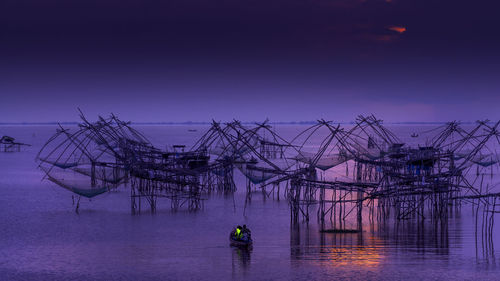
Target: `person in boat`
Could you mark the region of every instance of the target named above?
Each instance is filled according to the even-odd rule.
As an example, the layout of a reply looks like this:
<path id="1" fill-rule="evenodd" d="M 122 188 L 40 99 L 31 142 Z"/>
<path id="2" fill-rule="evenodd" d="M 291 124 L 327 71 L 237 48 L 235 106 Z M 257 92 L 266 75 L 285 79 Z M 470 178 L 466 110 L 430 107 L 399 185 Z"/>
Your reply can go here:
<path id="1" fill-rule="evenodd" d="M 243 236 L 247 236 L 247 240 L 250 239 L 251 239 L 251 232 L 249 228 L 247 228 L 246 224 L 244 224 L 242 230 Z"/>
<path id="2" fill-rule="evenodd" d="M 242 227 L 239 225 L 238 225 L 235 230 L 234 233 L 234 238 L 238 240 L 241 240 L 242 238 L 243 233 L 242 232 Z"/>
<path id="3" fill-rule="evenodd" d="M 241 229 L 241 238 L 238 240 L 244 241 L 242 242 L 247 242 L 251 241 L 251 233 L 250 229 L 245 226 L 247 225 L 243 225 L 243 227 Z"/>

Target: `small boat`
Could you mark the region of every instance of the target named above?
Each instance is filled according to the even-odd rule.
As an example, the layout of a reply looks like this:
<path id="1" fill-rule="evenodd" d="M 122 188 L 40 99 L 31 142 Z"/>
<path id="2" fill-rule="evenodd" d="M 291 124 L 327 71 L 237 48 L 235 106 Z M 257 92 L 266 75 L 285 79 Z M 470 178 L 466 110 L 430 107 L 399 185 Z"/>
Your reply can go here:
<path id="1" fill-rule="evenodd" d="M 195 129 L 188 129 L 189 132 L 197 132 L 197 130 Z"/>
<path id="2" fill-rule="evenodd" d="M 415 138 L 419 136 L 417 133 L 413 133 L 412 135 L 411 133 L 411 137 Z"/>
<path id="3" fill-rule="evenodd" d="M 235 238 L 232 232 L 231 232 L 229 236 L 230 245 L 232 246 L 241 247 L 251 247 L 253 243 L 253 241 L 250 237 L 248 240 L 240 240 Z"/>

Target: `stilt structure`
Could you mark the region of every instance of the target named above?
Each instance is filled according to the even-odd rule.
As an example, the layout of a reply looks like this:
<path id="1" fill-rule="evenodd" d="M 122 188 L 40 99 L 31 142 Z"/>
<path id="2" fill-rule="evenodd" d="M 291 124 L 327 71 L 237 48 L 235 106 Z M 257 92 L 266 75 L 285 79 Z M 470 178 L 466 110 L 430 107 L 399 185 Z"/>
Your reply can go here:
<path id="1" fill-rule="evenodd" d="M 238 170 L 246 177 L 246 193 L 249 201 L 253 192 L 260 189 L 264 197 L 286 198 L 290 206 L 291 222 L 310 221 L 315 211 L 323 231 L 327 223 L 338 231 L 361 231 L 365 220 L 393 221 L 416 220 L 423 223 L 426 219 L 445 229 L 451 210 L 459 210 L 464 203 L 472 203 L 477 218 L 482 211 L 481 232 L 491 237 L 494 214 L 498 212 L 496 205 L 500 191 L 493 175 L 498 172 L 499 162 L 497 150 L 500 146 L 499 122 L 480 121 L 466 130 L 459 122 L 451 122 L 433 129 L 412 134 L 413 145 L 406 144 L 378 119 L 373 116 L 359 116 L 352 125 L 344 127 L 329 121 L 320 120 L 288 141 L 278 135 L 267 121 L 244 127 L 239 121 L 222 124 L 214 121 L 204 135 L 188 150 L 183 143 L 164 150 L 155 147 L 140 133 L 113 115 L 106 119 L 101 117 L 95 122 L 90 122 L 81 114 L 82 121 L 73 133 L 61 126 L 43 147 L 36 158 L 47 179 L 81 196 L 90 198 L 130 182 L 131 212 L 138 213 L 144 200 L 152 212 L 156 212 L 159 198 L 167 198 L 173 210 L 185 207 L 191 210 L 199 210 L 212 191 L 230 195 L 235 191 L 234 172 Z"/>

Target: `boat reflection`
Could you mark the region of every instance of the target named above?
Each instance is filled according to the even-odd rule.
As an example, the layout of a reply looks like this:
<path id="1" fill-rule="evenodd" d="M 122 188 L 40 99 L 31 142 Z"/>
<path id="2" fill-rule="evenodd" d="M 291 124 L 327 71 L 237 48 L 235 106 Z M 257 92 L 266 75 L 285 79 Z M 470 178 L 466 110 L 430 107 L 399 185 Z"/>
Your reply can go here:
<path id="1" fill-rule="evenodd" d="M 233 271 L 239 268 L 244 270 L 245 271 L 249 268 L 251 261 L 251 259 L 252 247 L 245 247 L 231 246 L 232 256 L 232 265 Z"/>

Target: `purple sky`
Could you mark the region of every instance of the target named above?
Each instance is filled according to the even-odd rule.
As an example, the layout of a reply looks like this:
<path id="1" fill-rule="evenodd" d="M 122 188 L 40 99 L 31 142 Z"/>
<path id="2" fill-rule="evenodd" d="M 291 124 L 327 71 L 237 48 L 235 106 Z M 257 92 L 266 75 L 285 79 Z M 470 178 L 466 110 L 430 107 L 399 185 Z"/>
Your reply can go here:
<path id="1" fill-rule="evenodd" d="M 230 120 L 235 118 L 247 121 L 269 118 L 274 121 L 327 119 L 341 121 L 351 121 L 356 115 L 372 113 L 387 121 L 433 121 L 491 119 L 500 119 L 500 22 L 498 1 L 404 0 L 305 0 L 253 0 L 249 1 L 153 0 L 132 1 L 114 0 L 4 0 L 0 6 L 0 122 L 40 122 L 77 120 L 77 106 L 90 116 L 113 112 L 123 119 L 137 122 Z"/>

